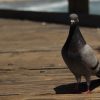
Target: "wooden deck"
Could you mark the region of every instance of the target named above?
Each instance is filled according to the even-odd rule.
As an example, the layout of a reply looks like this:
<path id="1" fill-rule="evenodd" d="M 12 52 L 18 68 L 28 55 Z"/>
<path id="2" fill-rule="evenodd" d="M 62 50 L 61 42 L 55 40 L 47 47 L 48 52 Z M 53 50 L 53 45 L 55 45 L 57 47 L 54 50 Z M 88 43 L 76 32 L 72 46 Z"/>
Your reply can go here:
<path id="1" fill-rule="evenodd" d="M 100 86 L 100 81 L 97 77 L 92 77 L 91 87 L 92 93 L 90 94 L 81 94 L 86 90 L 86 86 L 84 82 L 84 78 L 82 81 L 83 81 L 80 85 L 80 89 L 79 93 L 75 93 L 75 88 L 76 81 L 73 76 L 70 72 L 67 67 L 64 63 L 61 56 L 61 49 L 65 41 L 68 34 L 68 32 L 69 26 L 52 24 L 42 23 L 38 23 L 30 21 L 28 21 L 22 20 L 24 21 L 16 20 L 8 20 L 0 19 L 0 100 L 100 100 L 100 91 L 99 84 Z M 87 28 L 81 27 L 81 30 L 85 38 L 89 44 L 93 47 L 96 54 L 99 59 L 100 59 L 100 29 L 98 28 Z"/>

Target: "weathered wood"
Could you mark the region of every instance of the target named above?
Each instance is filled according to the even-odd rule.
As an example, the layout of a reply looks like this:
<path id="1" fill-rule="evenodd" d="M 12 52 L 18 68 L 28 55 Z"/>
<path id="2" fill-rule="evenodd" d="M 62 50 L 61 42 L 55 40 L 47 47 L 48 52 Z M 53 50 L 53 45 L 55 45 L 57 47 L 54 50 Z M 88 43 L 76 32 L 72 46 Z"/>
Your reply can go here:
<path id="1" fill-rule="evenodd" d="M 69 12 L 72 13 L 78 13 L 85 14 L 89 14 L 89 0 L 68 0 L 69 2 Z"/>

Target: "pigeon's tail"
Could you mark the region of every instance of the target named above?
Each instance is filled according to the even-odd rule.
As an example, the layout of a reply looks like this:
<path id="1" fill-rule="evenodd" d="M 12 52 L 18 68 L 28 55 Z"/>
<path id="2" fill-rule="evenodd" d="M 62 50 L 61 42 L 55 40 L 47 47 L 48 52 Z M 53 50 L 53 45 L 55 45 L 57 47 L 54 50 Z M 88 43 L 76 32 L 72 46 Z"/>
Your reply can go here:
<path id="1" fill-rule="evenodd" d="M 92 68 L 92 70 L 93 70 L 97 73 L 95 73 L 97 77 L 100 77 L 100 62 L 98 61 L 95 67 Z"/>

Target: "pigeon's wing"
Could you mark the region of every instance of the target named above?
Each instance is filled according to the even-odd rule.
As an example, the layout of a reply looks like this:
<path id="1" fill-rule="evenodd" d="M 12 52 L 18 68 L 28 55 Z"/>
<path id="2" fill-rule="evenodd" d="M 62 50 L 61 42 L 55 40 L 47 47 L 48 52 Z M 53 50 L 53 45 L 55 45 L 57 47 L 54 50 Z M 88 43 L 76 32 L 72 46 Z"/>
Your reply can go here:
<path id="1" fill-rule="evenodd" d="M 81 59 L 84 65 L 87 65 L 85 66 L 92 68 L 90 69 L 94 69 L 98 62 L 98 60 L 95 55 L 92 48 L 88 45 L 86 44 L 80 51 Z"/>

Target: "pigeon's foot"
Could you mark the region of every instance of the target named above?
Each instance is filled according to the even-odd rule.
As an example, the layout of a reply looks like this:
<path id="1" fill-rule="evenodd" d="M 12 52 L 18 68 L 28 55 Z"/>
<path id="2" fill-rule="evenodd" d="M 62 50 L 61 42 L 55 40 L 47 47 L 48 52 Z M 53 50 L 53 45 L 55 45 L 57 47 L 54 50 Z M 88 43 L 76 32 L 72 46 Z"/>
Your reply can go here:
<path id="1" fill-rule="evenodd" d="M 93 93 L 89 90 L 86 91 L 81 94 L 89 94 Z"/>

